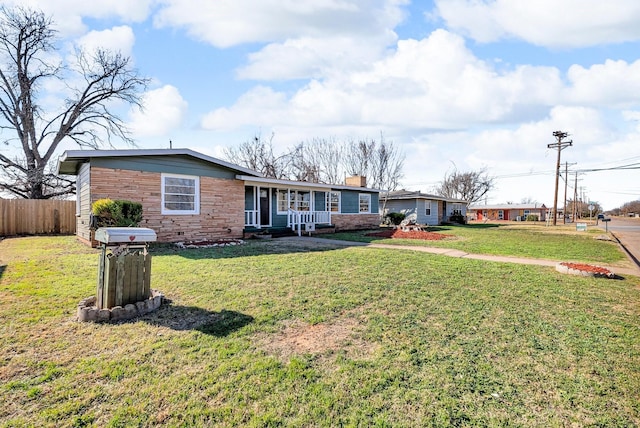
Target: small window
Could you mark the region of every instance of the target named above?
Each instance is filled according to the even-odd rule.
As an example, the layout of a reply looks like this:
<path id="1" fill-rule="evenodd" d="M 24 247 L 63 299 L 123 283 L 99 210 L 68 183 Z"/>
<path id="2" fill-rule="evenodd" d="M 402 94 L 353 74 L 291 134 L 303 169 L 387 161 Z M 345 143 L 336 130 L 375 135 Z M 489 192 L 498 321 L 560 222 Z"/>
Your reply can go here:
<path id="1" fill-rule="evenodd" d="M 311 211 L 311 193 L 304 191 L 297 191 L 295 199 L 296 203 L 295 204 L 295 209 L 298 211 Z"/>
<path id="2" fill-rule="evenodd" d="M 371 211 L 371 194 L 361 194 L 363 193 L 359 194 L 359 212 L 362 213 L 370 213 Z"/>
<path id="3" fill-rule="evenodd" d="M 281 214 L 283 213 L 287 213 L 287 212 L 289 208 L 288 195 L 288 191 L 284 189 L 278 189 L 277 192 L 277 212 Z"/>
<path id="4" fill-rule="evenodd" d="M 180 215 L 195 214 L 199 214 L 199 177 L 193 176 L 177 175 L 161 174 L 162 186 L 162 214 L 175 214 Z"/>
<path id="5" fill-rule="evenodd" d="M 425 214 L 426 216 L 430 216 L 431 214 L 431 205 L 430 201 L 425 201 Z"/>
<path id="6" fill-rule="evenodd" d="M 327 205 L 329 206 L 329 210 L 332 212 L 340 212 L 341 198 L 341 193 L 339 192 L 333 192 L 333 191 L 328 193 L 329 202 Z"/>

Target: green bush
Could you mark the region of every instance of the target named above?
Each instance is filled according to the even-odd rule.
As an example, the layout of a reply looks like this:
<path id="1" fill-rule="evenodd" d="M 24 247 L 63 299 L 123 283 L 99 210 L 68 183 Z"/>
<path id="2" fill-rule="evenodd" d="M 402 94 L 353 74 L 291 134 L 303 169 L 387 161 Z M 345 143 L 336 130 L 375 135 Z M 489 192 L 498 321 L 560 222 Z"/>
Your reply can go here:
<path id="1" fill-rule="evenodd" d="M 466 217 L 461 214 L 454 214 L 450 216 L 450 221 L 454 223 L 462 224 L 466 224 Z"/>
<path id="2" fill-rule="evenodd" d="M 528 214 L 526 218 L 526 221 L 538 221 L 539 219 L 538 215 L 532 214 Z"/>
<path id="3" fill-rule="evenodd" d="M 95 219 L 95 227 L 137 227 L 142 219 L 142 204 L 138 202 L 134 202 L 125 200 L 113 200 L 107 198 L 96 200 L 92 206 L 92 213 Z"/>
<path id="4" fill-rule="evenodd" d="M 404 213 L 392 212 L 390 212 L 385 216 L 391 224 L 396 225 L 400 225 L 401 223 L 405 218 L 406 217 Z"/>

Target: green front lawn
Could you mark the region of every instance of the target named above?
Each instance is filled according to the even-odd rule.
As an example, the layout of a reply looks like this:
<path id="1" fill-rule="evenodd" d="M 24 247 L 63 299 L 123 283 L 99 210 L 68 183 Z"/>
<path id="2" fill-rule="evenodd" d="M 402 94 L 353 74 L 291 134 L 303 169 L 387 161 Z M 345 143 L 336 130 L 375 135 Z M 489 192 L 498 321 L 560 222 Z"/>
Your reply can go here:
<path id="1" fill-rule="evenodd" d="M 638 278 L 611 280 L 563 275 L 550 268 L 459 259 L 409 251 L 368 248 L 337 248 L 327 244 L 312 248 L 280 240 L 252 241 L 237 247 L 177 251 L 166 246 L 154 249 L 152 283 L 172 301 L 138 321 L 115 324 L 78 323 L 73 319 L 78 301 L 95 293 L 98 253 L 79 244 L 72 237 L 42 238 L 4 239 L 0 246 L 0 426 L 383 426 L 635 426 L 640 424 L 640 291 Z"/>
<path id="2" fill-rule="evenodd" d="M 389 239 L 366 236 L 371 231 L 343 232 L 330 235 L 318 235 L 327 238 L 364 242 L 371 242 L 396 245 L 410 245 L 457 249 L 470 253 L 547 259 L 563 261 L 578 261 L 613 265 L 628 266 L 628 260 L 614 241 L 599 240 L 595 238 L 606 236 L 603 230 L 591 228 L 586 232 L 576 232 L 574 226 L 547 227 L 543 224 L 519 223 L 514 222 L 502 224 L 484 224 L 432 226 L 426 230 L 449 235 L 450 239 L 438 241 L 431 240 Z"/>

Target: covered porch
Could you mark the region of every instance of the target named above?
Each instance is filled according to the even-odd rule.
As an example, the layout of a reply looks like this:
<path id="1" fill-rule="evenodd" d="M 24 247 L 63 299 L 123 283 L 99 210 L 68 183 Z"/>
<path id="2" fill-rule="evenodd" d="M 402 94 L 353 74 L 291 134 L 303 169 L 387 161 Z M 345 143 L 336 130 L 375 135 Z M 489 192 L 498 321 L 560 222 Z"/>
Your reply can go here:
<path id="1" fill-rule="evenodd" d="M 333 192 L 329 186 L 313 183 L 302 185 L 298 182 L 291 182 L 280 180 L 257 179 L 257 180 L 245 181 L 245 205 L 244 218 L 245 234 L 258 234 L 267 230 L 271 232 L 281 232 L 285 231 L 299 235 L 303 233 L 314 233 L 321 229 L 332 228 L 332 212 L 339 212 L 339 192 Z"/>

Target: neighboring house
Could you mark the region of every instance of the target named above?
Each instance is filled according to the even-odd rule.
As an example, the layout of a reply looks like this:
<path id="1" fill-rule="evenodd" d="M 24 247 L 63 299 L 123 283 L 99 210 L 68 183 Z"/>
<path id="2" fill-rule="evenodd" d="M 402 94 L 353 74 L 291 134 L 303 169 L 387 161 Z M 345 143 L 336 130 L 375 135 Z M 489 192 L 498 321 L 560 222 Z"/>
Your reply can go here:
<path id="1" fill-rule="evenodd" d="M 405 219 L 412 221 L 418 224 L 435 225 L 450 221 L 451 216 L 456 215 L 466 216 L 466 202 L 434 195 L 426 194 L 416 191 L 401 190 L 380 195 L 380 211 L 384 210 L 383 215 L 394 212 L 405 214 Z"/>
<path id="2" fill-rule="evenodd" d="M 469 207 L 470 217 L 475 220 L 502 220 L 525 221 L 529 215 L 536 216 L 539 221 L 546 221 L 548 209 L 544 204 L 533 203 L 535 204 L 512 204 L 490 205 L 473 205 Z"/>
<path id="3" fill-rule="evenodd" d="M 140 226 L 154 229 L 160 242 L 208 240 L 246 237 L 263 230 L 290 229 L 298 233 L 312 232 L 321 227 L 331 230 L 347 230 L 377 227 L 380 221 L 378 210 L 378 190 L 365 188 L 363 179 L 358 177 L 356 185 L 336 185 L 269 179 L 252 170 L 187 149 L 160 149 L 156 150 L 67 150 L 59 160 L 58 174 L 77 175 L 77 236 L 91 243 L 90 214 L 91 206 L 96 200 L 104 198 L 129 200 L 143 203 L 143 220 Z"/>

